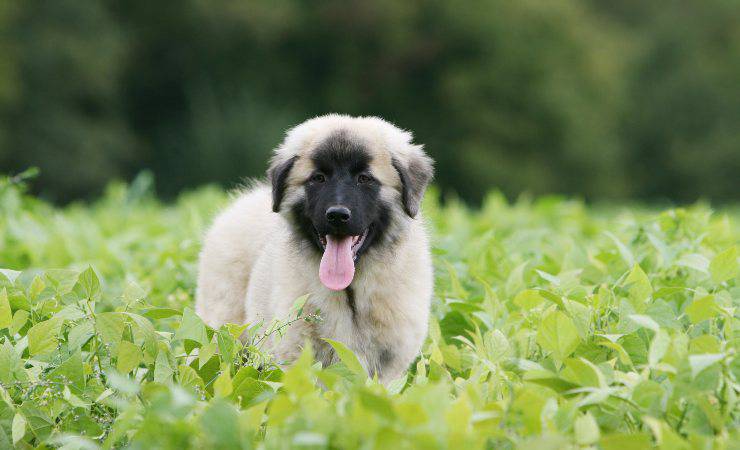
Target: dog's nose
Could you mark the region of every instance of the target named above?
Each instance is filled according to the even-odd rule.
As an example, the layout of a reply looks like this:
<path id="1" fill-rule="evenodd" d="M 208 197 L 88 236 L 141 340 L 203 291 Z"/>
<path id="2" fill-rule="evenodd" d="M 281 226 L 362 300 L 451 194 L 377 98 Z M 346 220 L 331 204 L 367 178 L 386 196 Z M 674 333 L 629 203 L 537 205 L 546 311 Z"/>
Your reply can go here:
<path id="1" fill-rule="evenodd" d="M 349 221 L 351 217 L 351 211 L 347 207 L 343 206 L 332 206 L 327 209 L 326 214 L 326 219 L 331 223 L 336 225 L 341 223 L 345 223 Z"/>

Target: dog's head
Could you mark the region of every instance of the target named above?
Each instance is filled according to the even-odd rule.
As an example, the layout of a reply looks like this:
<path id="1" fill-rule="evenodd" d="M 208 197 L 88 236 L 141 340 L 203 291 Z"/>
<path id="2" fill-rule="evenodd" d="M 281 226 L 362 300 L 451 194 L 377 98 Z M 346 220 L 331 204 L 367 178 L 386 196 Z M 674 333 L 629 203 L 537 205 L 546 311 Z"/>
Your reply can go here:
<path id="1" fill-rule="evenodd" d="M 288 131 L 284 142 L 276 149 L 268 174 L 272 185 L 273 211 L 283 213 L 296 228 L 301 239 L 322 254 L 319 276 L 323 284 L 334 290 L 344 290 L 353 280 L 355 263 L 363 254 L 391 243 L 407 223 L 417 215 L 426 188 L 433 175 L 432 161 L 424 152 L 421 145 L 412 144 L 412 135 L 379 118 L 328 115 L 312 119 Z"/>

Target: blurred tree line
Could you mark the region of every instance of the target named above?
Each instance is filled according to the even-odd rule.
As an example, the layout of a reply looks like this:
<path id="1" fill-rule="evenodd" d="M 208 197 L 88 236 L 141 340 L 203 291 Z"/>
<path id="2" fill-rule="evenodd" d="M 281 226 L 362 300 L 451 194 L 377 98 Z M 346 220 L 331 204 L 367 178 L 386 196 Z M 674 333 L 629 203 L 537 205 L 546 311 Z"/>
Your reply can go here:
<path id="1" fill-rule="evenodd" d="M 266 158 L 287 127 L 328 111 L 381 116 L 412 130 L 437 161 L 437 183 L 473 202 L 494 186 L 513 196 L 520 192 L 578 194 L 590 199 L 644 198 L 690 201 L 703 196 L 722 201 L 740 199 L 740 3 L 736 0 L 491 0 L 470 2 L 403 0 L 331 0 L 319 2 L 292 0 L 1 0 L 0 5 L 0 172 L 17 172 L 34 165 L 42 169 L 35 187 L 45 196 L 60 201 L 93 196 L 112 178 L 130 178 L 143 169 L 154 171 L 159 193 L 169 197 L 185 187 L 216 181 L 229 185 L 264 172 Z"/>

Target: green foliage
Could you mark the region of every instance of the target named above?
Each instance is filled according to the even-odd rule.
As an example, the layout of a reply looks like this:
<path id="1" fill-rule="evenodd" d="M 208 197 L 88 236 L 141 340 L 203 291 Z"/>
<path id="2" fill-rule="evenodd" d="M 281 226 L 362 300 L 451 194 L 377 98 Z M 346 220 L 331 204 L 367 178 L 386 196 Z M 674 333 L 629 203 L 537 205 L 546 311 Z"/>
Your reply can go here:
<path id="1" fill-rule="evenodd" d="M 440 206 L 433 191 L 424 206 L 434 237 L 436 285 L 429 336 L 407 376 L 384 387 L 366 376 L 353 353 L 341 342 L 329 341 L 341 358 L 340 364 L 324 368 L 315 363 L 309 345 L 293 367 L 278 367 L 262 347 L 266 334 L 244 326 L 207 327 L 192 310 L 198 241 L 213 210 L 225 201 L 224 194 L 207 189 L 183 195 L 173 205 L 162 205 L 137 186 L 111 186 L 105 196 L 93 204 L 58 209 L 22 193 L 16 185 L 0 184 L 0 447 L 177 449 L 192 448 L 575 448 L 629 449 L 728 448 L 738 441 L 740 361 L 737 356 L 740 296 L 736 249 L 740 240 L 737 212 L 713 213 L 704 205 L 658 212 L 637 207 L 601 209 L 554 197 L 510 204 L 499 194 L 489 195 L 480 210 L 472 211 L 455 202 Z M 268 333 L 278 334 L 297 321 L 320 319 L 302 314 L 309 297 L 298 298 L 290 316 L 268 325 Z"/>

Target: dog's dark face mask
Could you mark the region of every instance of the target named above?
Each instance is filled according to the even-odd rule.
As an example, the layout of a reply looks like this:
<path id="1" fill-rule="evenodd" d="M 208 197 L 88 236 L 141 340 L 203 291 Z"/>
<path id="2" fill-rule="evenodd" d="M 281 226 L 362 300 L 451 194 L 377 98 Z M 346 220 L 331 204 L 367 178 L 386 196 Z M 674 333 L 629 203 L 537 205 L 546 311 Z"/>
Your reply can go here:
<path id="1" fill-rule="evenodd" d="M 354 276 L 355 264 L 368 249 L 383 242 L 391 220 L 392 206 L 380 197 L 381 184 L 370 171 L 371 155 L 362 145 L 349 139 L 342 133 L 329 138 L 312 152 L 311 161 L 314 169 L 303 182 L 305 191 L 303 200 L 291 205 L 292 220 L 303 239 L 309 241 L 322 256 L 319 277 L 324 285 L 333 290 L 343 290 L 350 285 Z M 288 174 L 296 157 L 274 167 L 271 172 L 273 188 L 273 210 L 279 210 Z M 417 181 L 406 169 L 394 161 L 394 167 L 399 174 L 403 187 L 402 197 L 404 209 L 409 216 L 413 217 L 419 208 L 409 180 Z M 427 182 L 427 177 L 419 195 L 420 199 Z"/>
<path id="2" fill-rule="evenodd" d="M 319 276 L 323 284 L 334 290 L 344 290 L 352 281 L 356 262 L 367 249 L 371 247 L 385 229 L 388 218 L 388 207 L 380 199 L 381 184 L 370 171 L 371 157 L 363 147 L 346 139 L 340 135 L 329 139 L 313 152 L 312 159 L 314 170 L 305 182 L 305 199 L 302 205 L 295 205 L 295 216 L 303 216 L 303 234 L 311 234 L 312 241 L 322 254 Z"/>

